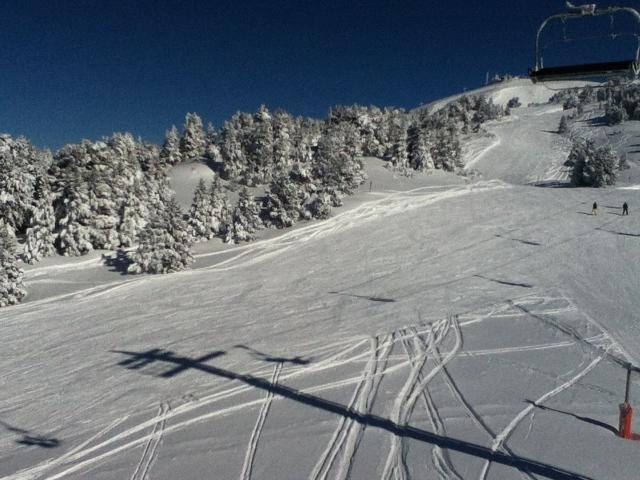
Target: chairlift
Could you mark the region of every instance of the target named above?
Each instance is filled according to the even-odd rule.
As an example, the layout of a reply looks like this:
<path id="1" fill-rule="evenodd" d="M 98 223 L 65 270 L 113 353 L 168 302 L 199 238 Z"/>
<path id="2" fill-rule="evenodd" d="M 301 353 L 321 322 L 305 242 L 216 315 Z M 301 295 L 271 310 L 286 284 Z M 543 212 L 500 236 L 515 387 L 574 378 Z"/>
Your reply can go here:
<path id="1" fill-rule="evenodd" d="M 626 7 L 617 7 L 597 8 L 595 4 L 576 6 L 567 1 L 567 5 L 572 11 L 553 15 L 544 20 L 537 31 L 535 49 L 535 67 L 529 70 L 529 76 L 534 83 L 552 81 L 590 79 L 609 80 L 614 78 L 625 77 L 632 79 L 637 79 L 640 73 L 640 14 L 634 8 Z M 564 24 L 567 20 L 580 19 L 587 17 L 604 16 L 610 16 L 613 24 L 613 16 L 620 13 L 626 13 L 631 15 L 636 21 L 638 28 L 631 36 L 635 37 L 638 43 L 634 56 L 628 60 L 548 67 L 544 67 L 543 52 L 540 42 L 542 32 L 552 20 L 560 20 Z M 613 39 L 630 35 L 620 32 L 614 32 L 604 35 L 590 36 L 589 39 L 596 38 L 609 37 Z M 564 42 L 584 40 L 586 38 L 568 39 L 565 32 Z"/>

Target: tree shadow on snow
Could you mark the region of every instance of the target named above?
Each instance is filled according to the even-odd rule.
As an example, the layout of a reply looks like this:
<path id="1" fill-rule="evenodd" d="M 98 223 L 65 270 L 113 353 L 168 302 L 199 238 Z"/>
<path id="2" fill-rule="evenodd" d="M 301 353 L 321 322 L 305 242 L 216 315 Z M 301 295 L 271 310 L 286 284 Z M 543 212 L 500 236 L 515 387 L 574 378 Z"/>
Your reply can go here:
<path id="1" fill-rule="evenodd" d="M 250 352 L 254 357 L 258 358 L 263 361 L 277 363 L 289 363 L 297 365 L 306 365 L 312 362 L 310 359 L 306 359 L 300 356 L 290 357 L 283 357 L 273 356 L 263 353 L 252 348 L 244 345 L 235 345 L 234 348 L 246 350 Z"/>
<path id="2" fill-rule="evenodd" d="M 522 472 L 558 480 L 593 480 L 593 478 L 532 459 L 499 451 L 494 451 L 489 447 L 454 438 L 448 437 L 407 425 L 400 425 L 389 419 L 370 413 L 363 413 L 341 404 L 281 384 L 273 383 L 265 379 L 235 372 L 202 363 L 204 358 L 213 358 L 221 353 L 217 352 L 195 359 L 179 356 L 171 352 L 155 349 L 145 352 L 135 352 L 112 350 L 112 352 L 128 356 L 128 359 L 118 364 L 126 366 L 142 364 L 147 365 L 158 362 L 175 366 L 158 377 L 168 378 L 190 369 L 230 380 L 238 381 L 255 388 L 269 392 L 289 400 L 350 419 L 362 425 L 386 431 L 396 436 L 415 440 L 515 468 Z"/>
<path id="3" fill-rule="evenodd" d="M 397 301 L 394 299 L 378 297 L 369 296 L 338 292 L 334 291 L 330 291 L 329 294 L 330 294 L 353 297 L 356 298 L 365 299 L 370 301 L 388 303 L 393 303 Z"/>
<path id="4" fill-rule="evenodd" d="M 605 117 L 601 116 L 602 117 L 598 117 L 587 120 L 586 123 L 590 125 L 590 126 L 599 127 L 604 127 L 608 126 L 608 124 Z"/>
<path id="5" fill-rule="evenodd" d="M 505 237 L 499 234 L 494 235 L 499 238 L 502 238 L 521 243 L 527 245 L 536 246 L 540 246 L 543 245 L 539 242 L 526 240 L 515 238 Z"/>
<path id="6" fill-rule="evenodd" d="M 623 236 L 636 237 L 636 238 L 640 237 L 640 234 L 635 234 L 622 232 L 610 230 L 602 228 L 596 228 L 596 230 L 597 230 L 617 235 Z"/>
<path id="7" fill-rule="evenodd" d="M 103 261 L 106 266 L 111 267 L 110 271 L 117 272 L 123 275 L 127 275 L 128 273 L 127 269 L 133 262 L 126 256 L 126 252 L 123 250 L 117 250 L 115 254 L 109 255 L 103 254 L 102 257 Z"/>
<path id="8" fill-rule="evenodd" d="M 485 280 L 504 285 L 511 286 L 515 286 L 525 288 L 533 288 L 533 285 L 524 283 L 517 283 L 506 281 L 491 278 L 483 276 L 484 275 L 474 275 L 474 277 L 480 278 Z"/>
<path id="9" fill-rule="evenodd" d="M 591 424 L 605 429 L 611 432 L 616 435 L 618 434 L 618 429 L 606 423 L 587 417 L 577 415 L 573 413 L 564 411 L 546 406 L 538 404 L 536 402 L 526 399 L 525 398 L 525 402 L 530 404 L 541 410 L 554 412 L 570 416 L 574 418 L 583 422 Z"/>
<path id="10" fill-rule="evenodd" d="M 572 185 L 570 181 L 554 180 L 542 180 L 528 183 L 528 185 L 537 187 L 546 188 L 572 188 Z"/>
<path id="11" fill-rule="evenodd" d="M 55 438 L 36 435 L 26 430 L 12 426 L 0 420 L 0 425 L 9 431 L 21 435 L 21 438 L 15 440 L 15 443 L 27 446 L 36 446 L 42 448 L 55 448 L 61 445 L 61 441 Z"/>

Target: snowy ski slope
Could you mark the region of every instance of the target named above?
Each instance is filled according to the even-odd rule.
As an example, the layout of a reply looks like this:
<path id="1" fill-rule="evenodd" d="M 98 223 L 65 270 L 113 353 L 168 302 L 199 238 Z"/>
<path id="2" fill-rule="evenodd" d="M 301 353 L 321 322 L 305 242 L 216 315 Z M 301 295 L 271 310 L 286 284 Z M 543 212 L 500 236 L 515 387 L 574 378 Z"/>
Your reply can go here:
<path id="1" fill-rule="evenodd" d="M 372 192 L 367 184 L 327 221 L 306 223 L 284 232 L 266 232 L 258 242 L 232 247 L 213 242 L 199 245 L 193 270 L 167 276 L 126 277 L 104 266 L 98 254 L 82 259 L 51 259 L 26 271 L 31 300 L 0 312 L 2 387 L 0 391 L 0 479 L 363 479 L 634 479 L 640 466 L 636 443 L 616 438 L 618 404 L 622 401 L 625 375 L 617 360 L 640 362 L 640 214 L 635 161 L 620 189 L 541 188 L 562 184 L 568 176 L 561 166 L 568 147 L 555 133 L 561 112 L 550 106 L 515 109 L 511 118 L 487 126 L 488 134 L 466 148 L 468 166 L 482 174 L 472 181 L 441 174 L 394 178 L 372 159 L 369 163 Z M 639 142 L 635 123 L 628 123 L 621 135 L 620 149 Z M 630 203 L 631 216 L 619 216 L 621 203 Z M 601 205 L 599 216 L 589 214 L 594 199 Z M 633 380 L 632 400 L 640 394 L 637 378 Z"/>

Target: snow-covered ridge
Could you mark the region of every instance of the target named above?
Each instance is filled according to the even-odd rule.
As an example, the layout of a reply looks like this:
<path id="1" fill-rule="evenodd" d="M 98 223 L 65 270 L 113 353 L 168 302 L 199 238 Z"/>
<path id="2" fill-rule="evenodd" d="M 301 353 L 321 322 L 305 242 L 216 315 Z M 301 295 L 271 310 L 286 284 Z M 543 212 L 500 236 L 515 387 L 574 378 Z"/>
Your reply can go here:
<path id="1" fill-rule="evenodd" d="M 498 105 L 505 106 L 509 100 L 515 97 L 519 98 L 521 104 L 524 106 L 534 103 L 539 104 L 547 103 L 552 96 L 561 90 L 569 88 L 581 88 L 589 84 L 594 84 L 594 82 L 580 81 L 563 81 L 533 84 L 528 78 L 513 78 L 507 80 L 457 94 L 432 102 L 423 105 L 414 110 L 418 111 L 424 109 L 431 111 L 435 111 L 439 110 L 448 104 L 464 96 L 484 95 L 493 100 Z"/>

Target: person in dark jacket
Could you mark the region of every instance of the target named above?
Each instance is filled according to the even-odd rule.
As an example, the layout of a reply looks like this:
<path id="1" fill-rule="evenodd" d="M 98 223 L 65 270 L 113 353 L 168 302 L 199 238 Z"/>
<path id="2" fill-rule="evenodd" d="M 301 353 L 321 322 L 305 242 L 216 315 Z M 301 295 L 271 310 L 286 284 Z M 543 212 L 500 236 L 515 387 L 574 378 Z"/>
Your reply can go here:
<path id="1" fill-rule="evenodd" d="M 622 215 L 627 215 L 629 214 L 628 209 L 628 205 L 626 201 L 623 203 L 622 210 Z"/>
<path id="2" fill-rule="evenodd" d="M 597 211 L 598 207 L 597 202 L 594 202 L 592 207 L 592 211 L 591 214 L 593 215 L 597 215 Z"/>

